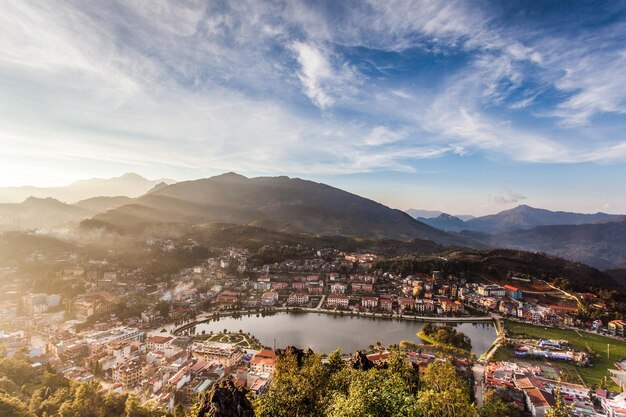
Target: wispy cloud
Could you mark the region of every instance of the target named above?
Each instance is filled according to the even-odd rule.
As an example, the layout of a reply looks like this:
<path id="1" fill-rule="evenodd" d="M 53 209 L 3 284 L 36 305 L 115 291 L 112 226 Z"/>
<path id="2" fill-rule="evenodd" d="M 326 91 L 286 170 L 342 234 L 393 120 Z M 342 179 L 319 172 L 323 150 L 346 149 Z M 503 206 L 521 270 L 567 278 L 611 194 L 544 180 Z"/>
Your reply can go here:
<path id="1" fill-rule="evenodd" d="M 570 37 L 544 29 L 539 31 L 502 23 L 496 12 L 467 2 L 411 1 L 319 2 L 289 1 L 188 2 L 138 0 L 84 4 L 80 2 L 36 3 L 11 0 L 4 3 L 0 24 L 0 145 L 4 155 L 77 160 L 89 158 L 117 164 L 164 165 L 180 168 L 301 173 L 347 173 L 383 170 L 413 171 L 418 160 L 454 155 L 482 154 L 533 163 L 618 162 L 626 160 L 626 138 L 613 136 L 591 141 L 574 126 L 593 125 L 595 116 L 626 113 L 626 53 L 620 41 L 626 32 L 623 21 L 599 30 L 582 31 Z M 402 60 L 415 50 L 421 51 L 428 66 Z M 366 75 L 361 64 L 383 69 Z M 542 100 L 545 91 L 553 91 L 552 101 Z M 442 73 L 422 69 L 439 65 Z M 441 65 L 449 56 L 453 66 Z"/>

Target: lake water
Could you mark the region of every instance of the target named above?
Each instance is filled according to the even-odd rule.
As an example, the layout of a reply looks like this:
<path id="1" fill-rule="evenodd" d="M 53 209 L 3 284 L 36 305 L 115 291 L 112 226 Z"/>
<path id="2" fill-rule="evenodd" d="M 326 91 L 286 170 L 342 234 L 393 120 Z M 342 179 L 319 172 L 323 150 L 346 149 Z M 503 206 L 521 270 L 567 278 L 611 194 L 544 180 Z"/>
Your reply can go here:
<path id="1" fill-rule="evenodd" d="M 291 345 L 301 348 L 309 347 L 316 352 L 329 353 L 338 348 L 345 353 L 350 353 L 367 347 L 379 341 L 386 345 L 406 340 L 417 343 L 421 342 L 416 334 L 426 323 L 393 319 L 346 316 L 338 316 L 319 313 L 277 313 L 265 317 L 253 315 L 238 318 L 226 317 L 215 321 L 199 323 L 196 327 L 196 334 L 201 334 L 203 330 L 207 333 L 212 332 L 217 333 L 226 329 L 230 332 L 242 331 L 254 335 L 266 346 L 274 346 L 274 340 L 279 348 Z M 492 323 L 459 323 L 454 325 L 458 331 L 464 333 L 472 339 L 472 352 L 479 356 L 490 347 L 497 335 Z"/>

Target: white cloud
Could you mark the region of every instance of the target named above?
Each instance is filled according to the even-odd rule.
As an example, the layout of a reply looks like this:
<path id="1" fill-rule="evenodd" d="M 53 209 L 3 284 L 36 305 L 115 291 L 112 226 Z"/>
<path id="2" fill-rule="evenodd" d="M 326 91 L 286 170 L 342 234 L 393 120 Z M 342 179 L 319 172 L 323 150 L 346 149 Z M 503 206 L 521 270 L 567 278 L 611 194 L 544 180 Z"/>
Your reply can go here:
<path id="1" fill-rule="evenodd" d="M 489 197 L 489 201 L 490 201 L 498 205 L 507 205 L 520 202 L 528 198 L 524 195 L 509 188 L 506 188 L 500 193 Z"/>

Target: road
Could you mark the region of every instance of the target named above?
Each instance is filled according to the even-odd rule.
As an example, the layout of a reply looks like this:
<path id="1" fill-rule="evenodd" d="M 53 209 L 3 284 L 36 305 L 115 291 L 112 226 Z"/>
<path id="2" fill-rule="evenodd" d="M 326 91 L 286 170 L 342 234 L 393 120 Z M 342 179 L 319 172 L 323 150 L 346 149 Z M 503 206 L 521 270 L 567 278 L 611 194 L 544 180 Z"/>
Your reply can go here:
<path id="1" fill-rule="evenodd" d="M 478 363 L 476 363 L 473 368 L 474 379 L 475 383 L 474 385 L 475 397 L 477 406 L 481 406 L 483 404 L 484 386 L 484 366 Z"/>

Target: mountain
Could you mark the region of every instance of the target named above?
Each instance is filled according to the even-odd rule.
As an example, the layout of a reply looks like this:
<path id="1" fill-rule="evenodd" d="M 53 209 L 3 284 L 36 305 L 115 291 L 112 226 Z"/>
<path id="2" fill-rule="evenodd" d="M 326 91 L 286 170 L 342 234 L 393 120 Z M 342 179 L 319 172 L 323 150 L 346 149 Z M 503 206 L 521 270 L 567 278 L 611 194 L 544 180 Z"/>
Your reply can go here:
<path id="1" fill-rule="evenodd" d="M 93 220 L 109 223 L 118 230 L 140 230 L 156 223 L 172 223 L 199 224 L 217 222 L 244 225 L 260 225 L 277 224 L 282 231 L 288 226 L 294 230 L 326 235 L 339 235 L 408 240 L 416 238 L 432 240 L 441 244 L 467 245 L 471 243 L 468 238 L 454 236 L 419 222 L 404 212 L 390 208 L 373 201 L 324 184 L 288 177 L 265 177 L 249 178 L 233 173 L 229 173 L 209 178 L 182 182 L 155 189 L 148 194 L 135 199 L 133 203 L 96 215 Z"/>
<path id="2" fill-rule="evenodd" d="M 412 217 L 417 219 L 418 218 L 434 218 L 442 214 L 442 212 L 440 211 L 425 210 L 413 209 L 409 209 L 405 211 L 408 214 Z"/>
<path id="3" fill-rule="evenodd" d="M 49 198 L 42 199 L 33 197 L 30 197 L 21 203 L 10 203 L 0 204 L 0 229 L 15 229 L 19 228 L 24 229 L 50 227 L 79 221 L 88 217 L 93 213 L 83 208 L 63 203 L 55 199 Z"/>
<path id="4" fill-rule="evenodd" d="M 521 205 L 512 209 L 503 211 L 496 214 L 474 218 L 466 222 L 466 229 L 469 230 L 487 233 L 498 233 L 516 230 L 528 230 L 540 226 L 567 225 L 577 225 L 605 221 L 618 218 L 621 216 L 603 213 L 585 214 L 557 211 L 551 211 L 543 209 L 534 208 L 526 205 Z"/>
<path id="5" fill-rule="evenodd" d="M 412 217 L 419 220 L 422 219 L 428 219 L 435 218 L 443 214 L 447 214 L 440 211 L 421 210 L 415 209 L 410 209 L 405 212 Z M 465 221 L 475 218 L 476 217 L 472 215 L 455 215 L 453 216 Z"/>
<path id="6" fill-rule="evenodd" d="M 149 180 L 135 173 L 128 173 L 121 176 L 107 179 L 96 178 L 78 181 L 67 186 L 43 188 L 30 186 L 16 187 L 0 187 L 0 202 L 15 203 L 23 201 L 29 197 L 46 198 L 50 197 L 68 203 L 72 203 L 82 200 L 100 196 L 118 196 L 137 197 L 144 194 L 154 187 L 163 182 L 170 184 L 174 182 L 173 180 Z"/>
<path id="7" fill-rule="evenodd" d="M 95 213 L 102 212 L 117 208 L 124 205 L 132 203 L 132 198 L 124 196 L 102 196 L 98 197 L 94 197 L 87 199 L 79 201 L 73 205 L 87 210 Z"/>
<path id="8" fill-rule="evenodd" d="M 521 230 L 498 234 L 490 237 L 486 242 L 493 246 L 517 248 L 525 250 L 545 252 L 562 258 L 574 260 L 588 264 L 601 269 L 626 267 L 626 217 L 622 216 L 613 220 L 595 223 L 575 225 L 540 226 L 530 230 Z"/>
<path id="9" fill-rule="evenodd" d="M 455 232 L 459 232 L 466 229 L 466 223 L 458 217 L 454 216 L 445 213 L 441 213 L 438 217 L 430 218 L 417 218 L 417 220 L 422 222 L 430 226 L 441 230 Z"/>

